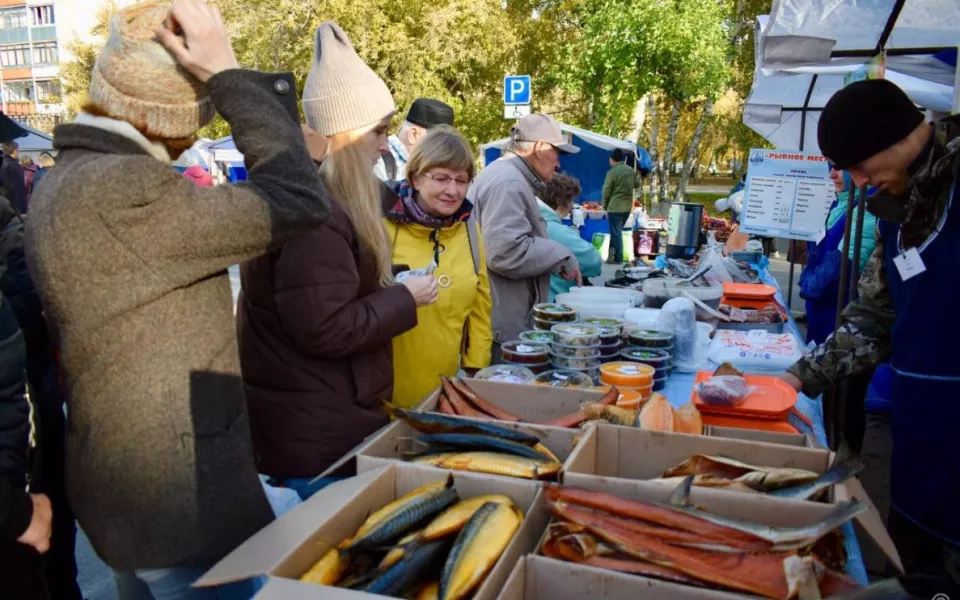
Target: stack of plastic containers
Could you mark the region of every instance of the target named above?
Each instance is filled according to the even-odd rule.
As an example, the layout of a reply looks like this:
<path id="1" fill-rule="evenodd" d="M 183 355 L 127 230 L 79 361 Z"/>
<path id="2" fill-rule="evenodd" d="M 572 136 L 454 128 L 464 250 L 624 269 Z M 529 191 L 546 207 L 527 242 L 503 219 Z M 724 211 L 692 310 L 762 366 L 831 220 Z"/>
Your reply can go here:
<path id="1" fill-rule="evenodd" d="M 495 381 L 518 384 L 534 384 L 535 374 L 527 368 L 515 365 L 507 365 L 501 364 L 484 368 L 477 373 L 474 378 L 482 380 Z"/>
<path id="2" fill-rule="evenodd" d="M 648 365 L 655 369 L 654 384 L 654 391 L 661 391 L 666 385 L 666 380 L 673 365 L 674 334 L 655 330 L 633 330 L 629 336 L 629 347 L 621 351 L 621 357 L 625 360 Z"/>
<path id="3" fill-rule="evenodd" d="M 596 382 L 600 375 L 599 369 L 601 362 L 600 348 L 601 344 L 601 327 L 584 323 L 565 323 L 552 326 L 552 332 L 556 338 L 551 346 L 550 362 L 554 368 L 574 371 L 584 374 Z"/>
<path id="4" fill-rule="evenodd" d="M 655 370 L 653 367 L 641 363 L 629 362 L 614 362 L 601 365 L 600 369 L 601 373 L 600 379 L 602 383 L 615 386 L 619 389 L 631 390 L 639 393 L 644 400 L 649 398 L 653 391 Z"/>
<path id="5" fill-rule="evenodd" d="M 600 337 L 600 358 L 602 363 L 610 362 L 619 360 L 623 339 L 622 334 L 624 321 L 620 319 L 608 318 L 595 318 L 585 318 L 582 322 L 592 325 L 598 326 L 601 330 Z"/>
<path id="6" fill-rule="evenodd" d="M 567 323 L 577 321 L 577 314 L 574 308 L 559 304 L 543 303 L 534 306 L 533 311 L 534 329 L 550 331 L 553 326 L 559 323 Z"/>
<path id="7" fill-rule="evenodd" d="M 547 371 L 536 376 L 534 385 L 553 387 L 589 389 L 594 386 L 594 381 L 586 375 L 576 371 L 560 369 Z"/>
<path id="8" fill-rule="evenodd" d="M 536 374 L 541 373 L 550 369 L 550 348 L 548 344 L 523 340 L 517 340 L 504 343 L 501 347 L 501 359 L 504 364 L 524 367 Z"/>

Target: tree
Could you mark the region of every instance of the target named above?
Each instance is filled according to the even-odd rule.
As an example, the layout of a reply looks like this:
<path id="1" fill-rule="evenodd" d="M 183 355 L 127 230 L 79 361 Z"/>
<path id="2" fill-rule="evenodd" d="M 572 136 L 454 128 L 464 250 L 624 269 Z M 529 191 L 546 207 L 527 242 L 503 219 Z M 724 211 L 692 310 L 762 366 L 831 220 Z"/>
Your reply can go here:
<path id="1" fill-rule="evenodd" d="M 117 3 L 112 0 L 104 4 L 98 9 L 95 23 L 90 32 L 92 41 L 74 40 L 68 46 L 68 50 L 73 56 L 72 60 L 63 62 L 60 67 L 60 73 L 64 98 L 68 118 L 72 120 L 87 101 L 87 97 L 94 65 L 99 52 L 106 40 L 109 30 L 109 21 L 118 9 Z"/>

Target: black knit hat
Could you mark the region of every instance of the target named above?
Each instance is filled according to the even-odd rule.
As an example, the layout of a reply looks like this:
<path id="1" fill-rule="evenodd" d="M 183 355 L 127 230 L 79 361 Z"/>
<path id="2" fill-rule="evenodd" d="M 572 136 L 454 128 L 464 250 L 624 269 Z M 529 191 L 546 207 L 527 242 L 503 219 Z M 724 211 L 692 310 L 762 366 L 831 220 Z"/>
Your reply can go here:
<path id="1" fill-rule="evenodd" d="M 878 79 L 856 82 L 842 89 L 832 96 L 822 112 L 818 126 L 818 140 L 822 154 L 835 163 L 838 169 L 848 169 L 903 140 L 924 121 L 924 116 L 902 90 L 892 82 Z"/>
<path id="2" fill-rule="evenodd" d="M 450 106 L 438 100 L 426 98 L 419 98 L 414 101 L 409 110 L 405 120 L 410 123 L 429 129 L 438 125 L 448 125 L 452 126 L 454 123 L 454 111 Z"/>

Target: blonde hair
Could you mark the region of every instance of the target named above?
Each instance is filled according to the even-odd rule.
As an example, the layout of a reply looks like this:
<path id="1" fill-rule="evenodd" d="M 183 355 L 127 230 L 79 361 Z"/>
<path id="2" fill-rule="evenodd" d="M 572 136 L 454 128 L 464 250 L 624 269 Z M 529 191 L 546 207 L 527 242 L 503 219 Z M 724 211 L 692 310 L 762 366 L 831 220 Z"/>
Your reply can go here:
<path id="1" fill-rule="evenodd" d="M 391 270 L 392 252 L 386 230 L 383 224 L 379 182 L 374 176 L 369 158 L 357 145 L 363 130 L 355 130 L 333 135 L 329 140 L 328 152 L 321 165 L 319 171 L 325 185 L 332 195 L 343 205 L 350 217 L 363 247 L 374 256 L 379 284 L 384 287 L 395 283 Z"/>
<path id="2" fill-rule="evenodd" d="M 475 163 L 473 154 L 469 144 L 460 132 L 448 125 L 440 125 L 430 129 L 425 137 L 418 142 L 412 151 L 406 166 L 406 174 L 408 182 L 432 169 L 437 167 L 467 172 L 471 181 L 475 175 Z"/>
<path id="3" fill-rule="evenodd" d="M 53 157 L 50 153 L 46 152 L 42 152 L 38 157 L 38 164 L 43 168 L 47 168 L 55 166 L 55 161 Z"/>

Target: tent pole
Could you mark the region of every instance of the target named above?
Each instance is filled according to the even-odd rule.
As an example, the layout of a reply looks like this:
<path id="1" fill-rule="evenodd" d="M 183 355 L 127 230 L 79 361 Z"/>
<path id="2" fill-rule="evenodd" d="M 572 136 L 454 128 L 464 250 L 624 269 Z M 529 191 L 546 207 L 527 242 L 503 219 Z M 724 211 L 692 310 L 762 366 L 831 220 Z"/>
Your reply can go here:
<path id="1" fill-rule="evenodd" d="M 960 67 L 955 69 L 954 92 L 952 111 L 952 114 L 960 114 Z M 957 47 L 958 54 L 960 54 L 960 47 Z"/>
<path id="2" fill-rule="evenodd" d="M 880 54 L 884 49 L 887 42 L 896 24 L 906 0 L 897 0 L 892 8 L 884 28 L 878 40 L 876 48 L 876 54 Z"/>
<path id="3" fill-rule="evenodd" d="M 795 240 L 791 240 L 789 245 L 788 254 L 789 268 L 788 283 L 788 287 L 786 291 L 787 306 L 788 310 L 792 311 L 793 286 L 796 264 L 794 260 L 796 252 L 797 244 Z M 802 153 L 805 149 L 805 139 L 807 119 L 807 110 L 813 91 L 818 79 L 818 74 L 813 74 L 805 99 L 801 115 L 801 127 L 799 149 Z"/>

